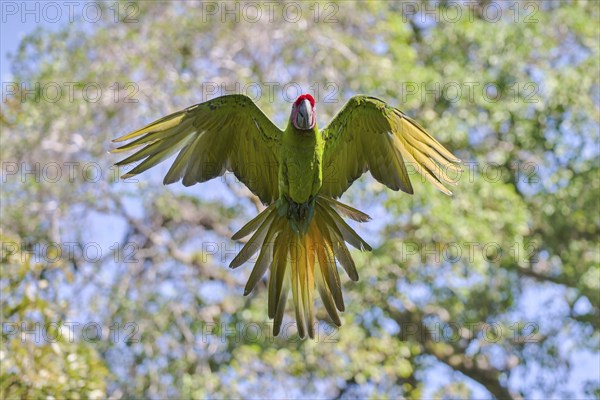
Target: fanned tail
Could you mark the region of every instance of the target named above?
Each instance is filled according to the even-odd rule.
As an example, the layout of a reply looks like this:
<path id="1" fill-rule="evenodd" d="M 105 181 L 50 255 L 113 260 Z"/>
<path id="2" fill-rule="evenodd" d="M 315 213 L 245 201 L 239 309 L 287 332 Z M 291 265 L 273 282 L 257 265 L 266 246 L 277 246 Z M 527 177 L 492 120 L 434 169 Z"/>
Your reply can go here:
<path id="1" fill-rule="evenodd" d="M 285 214 L 280 212 L 274 203 L 238 231 L 232 238 L 237 239 L 253 234 L 237 256 L 232 260 L 230 267 L 235 268 L 247 261 L 258 251 L 260 252 L 245 288 L 244 295 L 248 295 L 265 274 L 266 270 L 271 269 L 268 285 L 268 316 L 274 320 L 273 332 L 276 337 L 280 332 L 288 293 L 292 289 L 298 333 L 300 337 L 314 337 L 314 294 L 315 285 L 332 322 L 337 326 L 342 325 L 337 311 L 345 310 L 336 259 L 353 281 L 358 280 L 358 273 L 346 243 L 364 251 L 370 251 L 371 247 L 343 220 L 340 214 L 356 221 L 363 222 L 370 220 L 369 216 L 349 206 L 332 199 L 321 196 L 317 197 L 313 216 L 305 234 L 295 232 Z"/>

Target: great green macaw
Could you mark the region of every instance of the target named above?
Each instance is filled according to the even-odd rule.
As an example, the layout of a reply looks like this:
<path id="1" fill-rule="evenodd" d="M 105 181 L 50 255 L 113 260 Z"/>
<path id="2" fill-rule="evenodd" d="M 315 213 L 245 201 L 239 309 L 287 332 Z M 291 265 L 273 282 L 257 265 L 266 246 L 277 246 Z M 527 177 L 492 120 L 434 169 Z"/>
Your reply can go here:
<path id="1" fill-rule="evenodd" d="M 323 130 L 317 128 L 315 101 L 310 94 L 303 94 L 293 103 L 288 127 L 282 132 L 248 96 L 235 94 L 219 97 L 166 116 L 138 130 L 114 140 L 118 142 L 136 139 L 112 151 L 122 152 L 144 145 L 142 149 L 116 164 L 121 165 L 142 161 L 123 177 L 134 176 L 156 165 L 175 153 L 178 154 L 164 179 L 164 185 L 182 180 L 185 186 L 207 181 L 231 171 L 268 207 L 233 235 L 232 239 L 237 240 L 253 234 L 231 263 L 230 268 L 239 267 L 260 250 L 243 295 L 249 294 L 269 268 L 268 295 L 268 316 L 274 320 L 273 335 L 279 335 L 288 292 L 291 286 L 299 337 L 314 336 L 313 292 L 315 286 L 334 325 L 342 325 L 336 310 L 345 311 L 336 259 L 353 281 L 358 281 L 358 273 L 346 243 L 366 252 L 372 248 L 343 220 L 342 216 L 361 222 L 371 220 L 369 216 L 336 200 L 368 169 L 374 178 L 393 190 L 413 193 L 406 162 L 444 193 L 452 194 L 443 184 L 452 184 L 445 171 L 459 172 L 459 159 L 448 151 L 413 120 L 397 109 L 376 98 L 361 95 L 352 97 Z"/>

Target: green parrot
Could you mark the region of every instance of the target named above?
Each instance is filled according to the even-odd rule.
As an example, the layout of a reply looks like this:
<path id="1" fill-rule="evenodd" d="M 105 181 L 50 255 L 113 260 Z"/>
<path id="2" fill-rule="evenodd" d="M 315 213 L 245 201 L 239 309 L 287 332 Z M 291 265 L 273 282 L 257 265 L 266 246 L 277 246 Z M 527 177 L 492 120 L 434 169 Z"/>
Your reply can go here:
<path id="1" fill-rule="evenodd" d="M 234 94 L 219 97 L 166 116 L 138 130 L 114 140 L 118 142 L 136 139 L 112 151 L 123 152 L 143 145 L 143 149 L 115 164 L 120 166 L 142 161 L 123 178 L 141 173 L 179 152 L 164 179 L 164 185 L 182 180 L 185 186 L 207 181 L 231 171 L 268 207 L 233 235 L 233 241 L 252 235 L 230 264 L 231 269 L 238 267 L 260 252 L 243 293 L 248 296 L 269 268 L 268 293 L 268 316 L 274 320 L 273 333 L 279 335 L 288 294 L 291 287 L 299 337 L 314 337 L 313 293 L 316 286 L 331 321 L 337 326 L 342 326 L 337 312 L 345 309 L 337 267 L 338 262 L 353 282 L 358 280 L 357 270 L 346 243 L 365 252 L 372 249 L 344 220 L 342 216 L 363 223 L 371 219 L 368 215 L 336 200 L 366 171 L 370 171 L 373 177 L 391 189 L 412 194 L 413 189 L 405 163 L 409 164 L 442 192 L 451 195 L 445 184 L 454 184 L 445 172 L 460 172 L 460 160 L 447 150 L 414 121 L 399 110 L 376 98 L 361 95 L 353 96 L 324 129 L 318 130 L 315 100 L 310 94 L 300 95 L 293 104 L 288 125 L 283 132 L 245 95 Z"/>

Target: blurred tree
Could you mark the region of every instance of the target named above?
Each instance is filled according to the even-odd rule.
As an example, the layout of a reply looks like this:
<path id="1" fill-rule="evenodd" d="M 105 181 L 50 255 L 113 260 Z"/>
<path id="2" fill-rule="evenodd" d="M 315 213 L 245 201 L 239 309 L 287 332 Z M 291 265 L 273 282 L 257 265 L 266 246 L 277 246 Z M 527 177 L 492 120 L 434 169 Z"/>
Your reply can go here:
<path id="1" fill-rule="evenodd" d="M 490 394 L 497 398 L 600 396 L 598 379 L 577 377 L 598 362 L 600 186 L 598 175 L 599 2 L 482 3 L 468 6 L 450 2 L 356 2 L 282 3 L 255 15 L 248 3 L 164 2 L 119 3 L 102 3 L 102 19 L 93 23 L 84 17 L 53 30 L 43 28 L 24 38 L 12 60 L 14 86 L 5 86 L 1 118 L 2 198 L 2 308 L 2 397 L 149 397 L 153 398 L 308 397 L 480 397 Z M 228 91 L 246 92 L 283 127 L 297 85 L 316 94 L 322 126 L 352 93 L 362 92 L 381 97 L 412 115 L 467 163 L 454 197 L 449 199 L 417 180 L 414 197 L 388 191 L 366 176 L 343 198 L 376 217 L 374 222 L 358 227 L 375 244 L 373 253 L 356 255 L 361 281 L 345 284 L 346 310 L 339 332 L 322 321 L 317 341 L 297 341 L 293 326 L 284 337 L 270 338 L 264 285 L 247 298 L 241 296 L 250 266 L 231 272 L 225 266 L 240 245 L 230 242 L 229 235 L 254 215 L 261 205 L 232 176 L 190 189 L 160 185 L 166 167 L 132 181 L 120 181 L 108 154 L 111 139 L 159 116 Z M 71 321 L 99 323 L 103 339 L 91 340 L 79 332 L 73 341 L 21 340 L 20 322 L 43 324 Z"/>
<path id="2" fill-rule="evenodd" d="M 62 322 L 71 305 L 66 302 L 54 304 L 49 301 L 48 294 L 60 290 L 60 278 L 69 279 L 71 273 L 62 274 L 59 269 L 66 267 L 66 262 L 50 267 L 43 262 L 37 262 L 37 255 L 26 254 L 33 248 L 21 249 L 15 247 L 25 243 L 19 238 L 7 236 L 3 233 L 0 237 L 3 245 L 2 266 L 2 285 L 3 295 L 1 313 L 3 323 L 2 342 L 0 346 L 0 359 L 2 366 L 0 373 L 0 388 L 3 398 L 9 399 L 30 398 L 78 398 L 101 399 L 106 396 L 106 381 L 111 375 L 104 361 L 96 349 L 86 343 L 72 340 L 68 332 L 61 332 Z M 55 259 L 56 255 L 49 252 L 47 257 Z M 95 338 L 95 334 L 87 337 Z"/>

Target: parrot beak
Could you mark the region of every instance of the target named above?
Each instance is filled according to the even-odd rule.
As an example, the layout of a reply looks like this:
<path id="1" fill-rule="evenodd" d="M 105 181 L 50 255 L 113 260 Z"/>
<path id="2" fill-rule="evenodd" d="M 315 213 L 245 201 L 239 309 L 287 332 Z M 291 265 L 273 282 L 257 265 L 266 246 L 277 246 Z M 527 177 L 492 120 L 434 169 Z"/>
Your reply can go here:
<path id="1" fill-rule="evenodd" d="M 313 111 L 311 104 L 308 100 L 304 99 L 296 106 L 296 112 L 292 120 L 296 128 L 302 130 L 309 130 L 314 128 L 316 121 L 315 114 Z"/>

